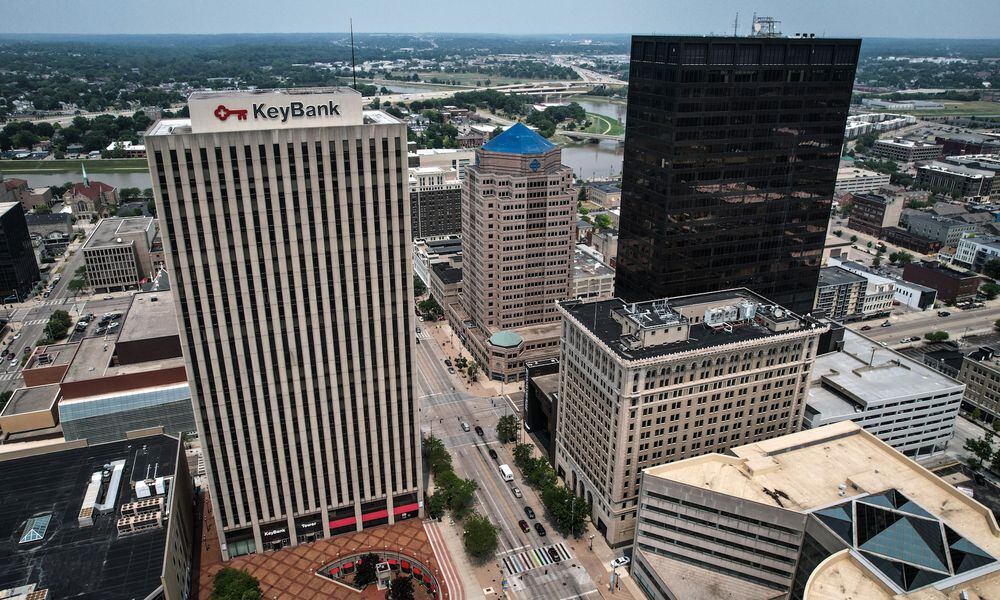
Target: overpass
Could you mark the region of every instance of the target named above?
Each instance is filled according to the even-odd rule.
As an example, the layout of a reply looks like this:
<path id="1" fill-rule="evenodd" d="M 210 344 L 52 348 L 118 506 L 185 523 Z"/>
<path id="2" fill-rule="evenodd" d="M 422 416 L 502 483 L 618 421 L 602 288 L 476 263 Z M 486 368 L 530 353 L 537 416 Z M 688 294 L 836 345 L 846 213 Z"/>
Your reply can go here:
<path id="1" fill-rule="evenodd" d="M 562 129 L 556 131 L 557 134 L 576 139 L 581 139 L 614 140 L 620 142 L 624 142 L 624 134 L 619 135 L 605 134 L 589 133 L 572 130 L 560 130 Z"/>

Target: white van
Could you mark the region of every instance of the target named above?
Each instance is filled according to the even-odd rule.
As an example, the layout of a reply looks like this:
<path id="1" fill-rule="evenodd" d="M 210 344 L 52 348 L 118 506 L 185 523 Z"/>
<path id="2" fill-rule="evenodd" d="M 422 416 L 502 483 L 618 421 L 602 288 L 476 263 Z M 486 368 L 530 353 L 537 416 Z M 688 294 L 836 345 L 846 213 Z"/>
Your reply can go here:
<path id="1" fill-rule="evenodd" d="M 511 482 L 515 479 L 512 471 L 507 464 L 501 464 L 498 468 L 502 478 L 506 482 Z"/>

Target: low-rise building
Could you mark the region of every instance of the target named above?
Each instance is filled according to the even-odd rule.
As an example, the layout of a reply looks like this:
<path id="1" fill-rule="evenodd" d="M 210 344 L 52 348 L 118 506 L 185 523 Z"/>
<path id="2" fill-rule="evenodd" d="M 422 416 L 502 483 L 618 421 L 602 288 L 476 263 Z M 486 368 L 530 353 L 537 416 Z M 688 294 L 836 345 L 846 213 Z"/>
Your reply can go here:
<path id="1" fill-rule="evenodd" d="M 828 259 L 828 266 L 841 268 L 866 279 L 866 284 L 861 311 L 865 319 L 888 316 L 891 312 L 896 291 L 896 286 L 893 280 L 873 273 L 861 264 L 837 259 Z"/>
<path id="2" fill-rule="evenodd" d="M 863 311 L 864 299 L 867 282 L 865 278 L 851 272 L 838 266 L 820 268 L 819 278 L 813 305 L 814 312 L 838 322 L 860 319 L 864 316 Z"/>
<path id="3" fill-rule="evenodd" d="M 933 288 L 916 283 L 903 280 L 894 280 L 894 293 L 893 300 L 912 309 L 923 311 L 934 307 L 937 300 L 937 290 Z"/>
<path id="4" fill-rule="evenodd" d="M 587 199 L 607 209 L 618 208 L 621 203 L 621 188 L 619 183 L 615 182 L 595 182 L 587 185 Z"/>
<path id="5" fill-rule="evenodd" d="M 460 267 L 462 262 L 462 239 L 460 235 L 449 235 L 430 238 L 417 238 L 413 240 L 412 249 L 414 275 L 420 278 L 428 289 L 431 285 L 430 272 L 433 265 L 443 263 L 455 267 Z"/>
<path id="6" fill-rule="evenodd" d="M 794 314 L 745 289 L 737 289 L 630 304 L 618 299 L 591 302 L 567 301 L 559 304 L 562 319 L 559 402 L 556 442 L 556 469 L 569 488 L 591 506 L 591 520 L 613 547 L 631 543 L 635 535 L 639 479 L 642 469 L 777 436 L 800 429 L 810 371 L 820 337 L 830 326 Z"/>
<path id="7" fill-rule="evenodd" d="M 584 244 L 578 244 L 575 251 L 572 277 L 573 297 L 579 299 L 609 299 L 613 296 L 614 280 L 614 270 L 603 263 L 600 254 Z"/>
<path id="8" fill-rule="evenodd" d="M 146 149 L 144 145 L 134 143 L 130 141 L 118 141 L 110 143 L 105 149 L 108 154 L 115 158 L 146 158 Z"/>
<path id="9" fill-rule="evenodd" d="M 421 149 L 408 153 L 408 163 L 410 168 L 423 167 L 437 167 L 447 170 L 455 170 L 458 174 L 459 179 L 464 179 L 466 167 L 475 163 L 475 148 L 460 148 L 458 149 Z"/>
<path id="10" fill-rule="evenodd" d="M 904 267 L 903 280 L 926 286 L 936 290 L 938 299 L 944 302 L 960 302 L 974 298 L 981 283 L 980 277 L 973 272 L 951 269 L 939 264 L 925 261 L 908 264 Z"/>
<path id="11" fill-rule="evenodd" d="M 806 600 L 908 600 L 983 599 L 993 597 L 1000 586 L 1000 529 L 992 511 L 852 422 L 844 422 L 729 449 L 729 454 L 710 454 L 644 470 L 639 501 L 639 519 L 631 570 L 632 578 L 650 599 L 696 599 L 759 600 L 763 598 L 788 598 Z"/>
<path id="12" fill-rule="evenodd" d="M 602 257 L 603 262 L 613 269 L 616 265 L 617 254 L 619 238 L 619 233 L 617 229 L 595 230 L 591 234 L 591 245 Z"/>
<path id="13" fill-rule="evenodd" d="M 1000 259 L 1000 236 L 982 235 L 971 235 L 960 239 L 951 263 L 964 268 L 968 268 L 977 273 L 982 273 L 987 262 L 996 259 Z"/>
<path id="14" fill-rule="evenodd" d="M 883 237 L 887 243 L 922 254 L 934 254 L 943 247 L 941 241 L 933 240 L 921 236 L 899 227 L 886 227 L 883 231 Z"/>
<path id="15" fill-rule="evenodd" d="M 409 195 L 411 207 L 411 225 L 414 238 L 427 238 L 461 233 L 461 185 L 457 170 L 444 168 L 437 166 L 409 168 Z"/>
<path id="16" fill-rule="evenodd" d="M 957 379 L 966 385 L 966 389 L 963 404 L 963 411 L 970 413 L 978 409 L 984 420 L 991 423 L 1000 417 L 1000 349 L 990 346 L 977 349 L 965 355 Z"/>
<path id="17" fill-rule="evenodd" d="M 98 292 L 115 291 L 137 289 L 143 279 L 154 277 L 154 266 L 150 254 L 150 250 L 157 233 L 156 220 L 151 217 L 104 218 L 83 246 L 83 251 L 89 286 Z"/>
<path id="18" fill-rule="evenodd" d="M 175 437 L 147 431 L 133 433 L 128 439 L 95 445 L 77 442 L 41 446 L 0 454 L 0 488 L 4 499 L 0 506 L 0 520 L 7 533 L 0 541 L 0 586 L 0 597 L 33 600 L 92 597 L 113 600 L 144 598 L 182 600 L 191 596 L 192 557 L 195 545 L 194 489 L 183 444 Z"/>
<path id="19" fill-rule="evenodd" d="M 841 167 L 838 171 L 835 189 L 838 192 L 857 194 L 873 193 L 879 190 L 881 186 L 885 185 L 890 183 L 890 175 L 855 167 Z"/>
<path id="20" fill-rule="evenodd" d="M 50 187 L 40 187 L 27 190 L 20 195 L 20 201 L 25 212 L 32 211 L 39 207 L 50 207 L 53 202 L 52 192 Z"/>
<path id="21" fill-rule="evenodd" d="M 872 152 L 876 157 L 901 162 L 911 162 L 931 159 L 941 156 L 943 147 L 939 144 L 935 144 L 899 138 L 883 140 L 878 140 L 873 144 Z"/>
<path id="22" fill-rule="evenodd" d="M 26 222 L 29 234 L 32 238 L 41 240 L 46 248 L 64 250 L 73 236 L 73 225 L 72 214 L 61 212 L 59 213 L 29 213 L 25 215 Z"/>
<path id="23" fill-rule="evenodd" d="M 525 363 L 524 411 L 524 429 L 531 432 L 534 437 L 540 441 L 551 464 L 555 465 L 555 441 L 557 432 L 559 393 L 559 363 L 557 357 L 538 361 L 529 361 Z"/>
<path id="24" fill-rule="evenodd" d="M 996 175 L 994 171 L 941 161 L 936 161 L 920 166 L 917 170 L 916 184 L 932 191 L 952 195 L 956 195 L 967 199 L 990 198 L 995 193 L 1000 194 L 1000 182 L 995 182 Z"/>
<path id="25" fill-rule="evenodd" d="M 455 267 L 448 263 L 436 263 L 431 266 L 430 283 L 429 287 L 431 295 L 438 303 L 442 307 L 446 306 L 457 301 L 462 289 L 462 268 Z"/>
<path id="26" fill-rule="evenodd" d="M 939 242 L 943 246 L 955 247 L 963 236 L 979 231 L 977 226 L 956 219 L 924 213 L 908 214 L 907 221 L 908 229 L 911 234 L 927 239 Z"/>
<path id="27" fill-rule="evenodd" d="M 71 207 L 74 216 L 78 219 L 87 219 L 102 218 L 108 216 L 110 207 L 118 205 L 118 192 L 116 187 L 102 182 L 86 180 L 81 183 L 76 183 L 64 193 L 62 199 L 65 205 Z"/>
<path id="28" fill-rule="evenodd" d="M 903 207 L 903 200 L 895 197 L 872 194 L 856 193 L 852 195 L 851 203 L 853 207 L 848 220 L 848 227 L 856 231 L 877 237 L 881 237 L 885 228 L 898 226 Z"/>
<path id="29" fill-rule="evenodd" d="M 944 452 L 951 437 L 966 386 L 864 336 L 844 327 L 836 331 L 843 336 L 838 350 L 819 355 L 813 368 L 803 425 L 807 429 L 848 420 L 853 421 L 909 457 L 926 457 Z"/>

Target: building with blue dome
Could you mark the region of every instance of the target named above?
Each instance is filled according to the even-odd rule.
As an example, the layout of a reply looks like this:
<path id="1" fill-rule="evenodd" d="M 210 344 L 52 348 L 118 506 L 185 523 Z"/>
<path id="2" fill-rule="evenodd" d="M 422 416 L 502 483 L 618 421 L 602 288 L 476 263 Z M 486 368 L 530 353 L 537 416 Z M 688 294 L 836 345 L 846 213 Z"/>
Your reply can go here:
<path id="1" fill-rule="evenodd" d="M 486 373 L 494 380 L 514 381 L 523 377 L 525 360 L 536 360 L 558 356 L 561 325 L 556 303 L 570 297 L 575 235 L 575 202 L 572 170 L 561 162 L 561 148 L 519 122 L 476 150 L 475 164 L 468 166 L 462 192 L 463 290 L 459 300 L 445 308 L 452 326 Z"/>

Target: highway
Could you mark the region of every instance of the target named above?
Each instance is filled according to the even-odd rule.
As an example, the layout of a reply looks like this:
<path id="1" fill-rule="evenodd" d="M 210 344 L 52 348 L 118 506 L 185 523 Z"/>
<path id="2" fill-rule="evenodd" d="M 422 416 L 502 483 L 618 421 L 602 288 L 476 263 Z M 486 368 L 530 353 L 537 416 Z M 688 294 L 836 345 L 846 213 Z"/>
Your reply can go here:
<path id="1" fill-rule="evenodd" d="M 489 518 L 499 529 L 499 544 L 496 560 L 477 573 L 483 587 L 498 586 L 505 577 L 510 585 L 509 596 L 529 600 L 578 598 L 596 593 L 596 587 L 586 571 L 566 545 L 562 546 L 568 558 L 557 564 L 534 566 L 527 563 L 525 554 L 567 541 L 546 520 L 543 507 L 535 492 L 523 482 L 511 454 L 512 445 L 504 446 L 497 441 L 495 429 L 499 417 L 517 411 L 508 397 L 483 398 L 468 393 L 460 376 L 448 374 L 444 361 L 447 356 L 421 323 L 415 360 L 416 388 L 421 406 L 422 430 L 442 439 L 452 456 L 455 471 L 460 477 L 474 479 L 479 486 L 476 496 L 478 510 Z M 533 528 L 527 534 L 521 531 L 517 522 L 522 519 L 527 520 L 523 506 L 531 506 L 547 531 L 546 537 L 539 537 Z M 516 498 L 507 483 L 501 480 L 498 469 L 500 463 L 507 463 L 515 473 L 515 484 L 523 491 L 523 499 Z M 498 461 L 489 457 L 489 447 L 498 452 Z M 474 429 L 477 424 L 484 429 L 484 437 L 478 436 Z M 464 432 L 461 426 L 462 421 L 470 423 L 470 432 Z"/>

